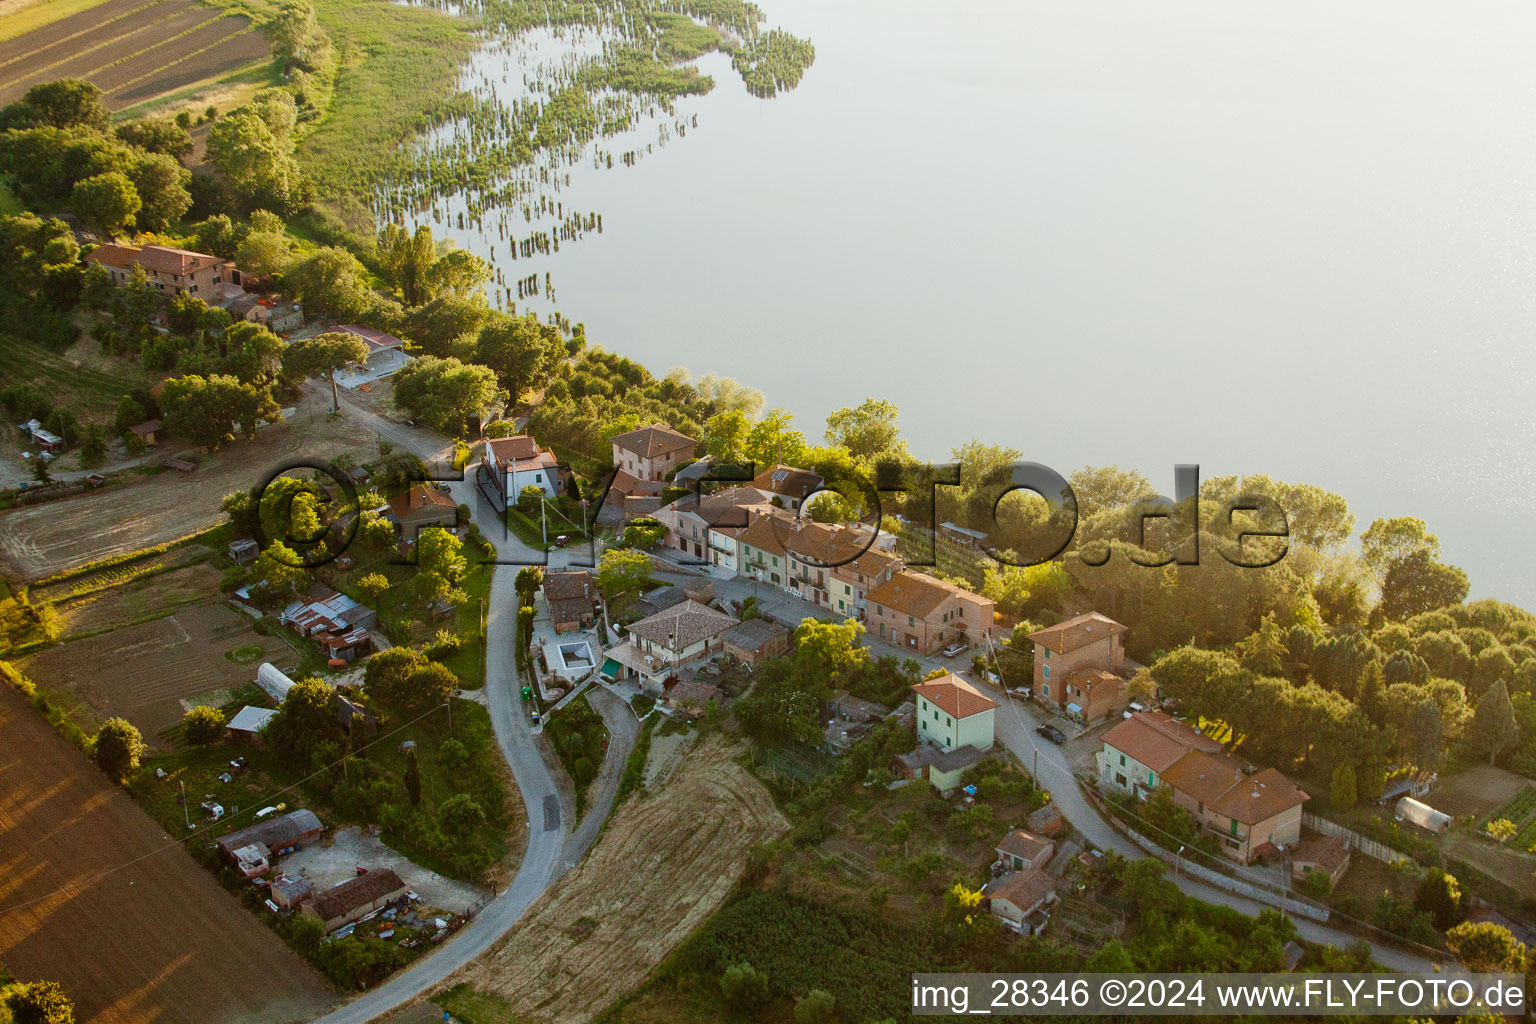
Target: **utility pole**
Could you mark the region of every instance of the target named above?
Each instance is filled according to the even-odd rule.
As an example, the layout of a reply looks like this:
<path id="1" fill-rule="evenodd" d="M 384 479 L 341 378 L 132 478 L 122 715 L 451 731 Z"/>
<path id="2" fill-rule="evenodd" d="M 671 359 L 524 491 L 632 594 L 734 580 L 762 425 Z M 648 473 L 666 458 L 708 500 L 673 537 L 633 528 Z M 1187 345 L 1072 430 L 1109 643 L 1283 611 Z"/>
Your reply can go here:
<path id="1" fill-rule="evenodd" d="M 185 792 L 184 781 L 179 779 L 178 783 L 180 787 L 181 801 L 184 812 L 184 819 L 187 829 L 191 830 L 193 826 L 190 821 L 189 812 L 185 796 Z"/>
<path id="2" fill-rule="evenodd" d="M 540 500 L 541 518 L 541 540 L 544 547 L 547 551 L 548 546 L 547 527 L 547 498 L 541 494 Z"/>

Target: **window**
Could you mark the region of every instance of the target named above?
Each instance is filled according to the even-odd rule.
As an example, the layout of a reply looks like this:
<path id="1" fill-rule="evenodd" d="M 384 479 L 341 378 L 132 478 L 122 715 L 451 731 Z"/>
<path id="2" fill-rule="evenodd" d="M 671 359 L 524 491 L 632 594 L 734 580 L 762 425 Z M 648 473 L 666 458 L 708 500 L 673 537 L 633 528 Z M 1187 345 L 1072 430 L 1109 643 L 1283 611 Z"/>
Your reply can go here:
<path id="1" fill-rule="evenodd" d="M 1122 752 L 1119 756 L 1119 763 L 1123 768 L 1126 764 L 1126 756 Z"/>
<path id="2" fill-rule="evenodd" d="M 936 708 L 933 713 L 933 717 L 935 721 L 939 721 L 939 713 Z"/>
<path id="3" fill-rule="evenodd" d="M 1126 777 L 1120 773 L 1116 773 L 1115 778 L 1117 784 L 1122 787 L 1126 786 L 1127 782 Z"/>
<path id="4" fill-rule="evenodd" d="M 912 615 L 908 615 L 908 623 L 909 627 L 915 626 L 915 620 Z"/>
<path id="5" fill-rule="evenodd" d="M 1148 771 L 1148 785 L 1155 787 L 1157 783 L 1155 772 Z M 1203 814 L 1203 804 L 1199 806 Z"/>
<path id="6" fill-rule="evenodd" d="M 778 556 L 772 556 L 772 566 L 776 568 L 779 564 Z M 775 576 L 775 582 L 777 579 Z"/>
<path id="7" fill-rule="evenodd" d="M 952 727 L 954 723 L 950 717 L 946 715 L 945 719 L 945 723 L 947 727 Z"/>
<path id="8" fill-rule="evenodd" d="M 1051 651 L 1047 648 L 1043 648 L 1044 658 L 1045 660 L 1049 661 L 1051 656 Z"/>
<path id="9" fill-rule="evenodd" d="M 1050 687 L 1048 683 L 1047 683 L 1042 686 L 1042 695 L 1046 698 L 1050 698 Z"/>
<path id="10" fill-rule="evenodd" d="M 1050 666 L 1046 665 L 1048 666 L 1043 666 L 1043 678 L 1048 680 L 1050 677 Z"/>
<path id="11" fill-rule="evenodd" d="M 1238 822 L 1234 819 L 1230 819 L 1229 823 L 1230 827 L 1230 834 L 1234 837 L 1238 835 Z"/>

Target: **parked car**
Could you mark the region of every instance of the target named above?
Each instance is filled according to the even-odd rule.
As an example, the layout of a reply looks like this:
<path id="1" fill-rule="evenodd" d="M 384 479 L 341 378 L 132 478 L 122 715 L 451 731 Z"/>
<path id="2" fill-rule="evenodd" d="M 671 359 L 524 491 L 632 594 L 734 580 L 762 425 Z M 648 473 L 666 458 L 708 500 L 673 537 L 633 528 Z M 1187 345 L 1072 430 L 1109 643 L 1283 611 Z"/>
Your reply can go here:
<path id="1" fill-rule="evenodd" d="M 964 652 L 968 649 L 964 643 L 956 642 L 945 647 L 942 652 L 942 655 L 947 658 L 952 658 Z"/>
<path id="2" fill-rule="evenodd" d="M 1038 735 L 1054 744 L 1059 745 L 1063 744 L 1066 739 L 1065 734 L 1055 727 L 1048 724 L 1044 724 L 1037 727 L 1036 732 Z"/>

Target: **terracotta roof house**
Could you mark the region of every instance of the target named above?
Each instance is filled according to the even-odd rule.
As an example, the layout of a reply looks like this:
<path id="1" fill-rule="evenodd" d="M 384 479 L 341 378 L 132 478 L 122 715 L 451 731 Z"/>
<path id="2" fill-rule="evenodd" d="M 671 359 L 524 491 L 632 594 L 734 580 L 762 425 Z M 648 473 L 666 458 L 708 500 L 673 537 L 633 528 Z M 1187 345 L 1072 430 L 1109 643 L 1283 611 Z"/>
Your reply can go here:
<path id="1" fill-rule="evenodd" d="M 941 747 L 952 749 L 968 745 L 982 751 L 990 750 L 994 742 L 994 717 L 998 704 L 964 680 L 952 674 L 913 685 L 917 713 L 916 730 L 918 737 Z"/>
<path id="2" fill-rule="evenodd" d="M 629 626 L 628 643 L 610 649 L 606 652 L 608 660 L 614 663 L 614 675 L 622 668 L 639 679 L 642 687 L 653 695 L 661 696 L 667 681 L 676 676 L 677 667 L 706 659 L 724 651 L 724 635 L 737 625 L 737 619 L 692 600 L 685 600 L 676 605 L 657 612 Z"/>
<path id="3" fill-rule="evenodd" d="M 1337 885 L 1349 867 L 1351 856 L 1350 846 L 1341 839 L 1331 836 L 1317 835 L 1301 841 L 1291 851 L 1291 872 L 1294 877 L 1302 877 L 1309 871 L 1317 871 L 1329 877 L 1331 885 Z"/>
<path id="4" fill-rule="evenodd" d="M 989 911 L 1001 920 L 1004 926 L 1025 936 L 1037 934 L 1049 920 L 1044 910 L 1055 901 L 1055 882 L 1039 869 L 1024 869 L 988 884 L 982 894 L 989 899 Z"/>
<path id="5" fill-rule="evenodd" d="M 218 305 L 228 294 L 242 291 L 242 275 L 233 262 L 216 256 L 164 246 L 105 244 L 91 251 L 86 257 L 87 263 L 100 266 L 106 270 L 116 285 L 124 285 L 132 278 L 134 267 L 142 268 L 150 285 L 165 294 L 183 293 L 197 296 L 212 305 Z"/>
<path id="6" fill-rule="evenodd" d="M 760 472 L 753 480 L 753 486 L 768 492 L 778 500 L 773 503 L 781 505 L 790 512 L 798 512 L 804 499 L 824 485 L 824 479 L 813 471 L 780 464 L 776 464 Z"/>
<path id="7" fill-rule="evenodd" d="M 1222 749 L 1219 742 L 1160 712 L 1143 711 L 1119 722 L 1102 735 L 1103 750 L 1098 754 L 1100 785 L 1125 793 L 1142 796 L 1161 781 L 1161 774 L 1192 749 L 1215 753 Z"/>
<path id="8" fill-rule="evenodd" d="M 1123 683 L 1117 684 L 1108 677 L 1124 678 L 1125 656 L 1122 638 L 1126 627 L 1096 612 L 1088 612 L 1028 635 L 1034 646 L 1034 672 L 1030 691 L 1035 700 L 1086 721 L 1121 709 L 1124 695 Z M 1079 706 L 1075 713 L 1068 708 L 1072 704 Z M 1086 675 L 1087 670 L 1095 670 L 1096 674 Z"/>
<path id="9" fill-rule="evenodd" d="M 518 435 L 501 438 L 488 439 L 480 469 L 483 478 L 488 476 L 497 498 L 505 505 L 515 504 L 524 489 L 537 486 L 547 498 L 558 497 L 561 471 L 558 460 L 551 449 L 540 447 L 531 436 Z"/>
<path id="10" fill-rule="evenodd" d="M 756 516 L 736 537 L 738 572 L 775 586 L 784 586 L 789 570 L 789 560 L 784 540 L 794 535 L 797 527 L 793 519 L 786 514 L 779 513 Z"/>
<path id="11" fill-rule="evenodd" d="M 692 460 L 697 442 L 666 425 L 658 422 L 610 438 L 614 466 L 643 481 L 661 481 L 682 464 Z"/>
<path id="12" fill-rule="evenodd" d="M 754 618 L 742 622 L 727 632 L 724 639 L 724 649 L 749 668 L 754 668 L 765 659 L 787 653 L 789 646 L 789 635 L 788 631 L 764 619 Z"/>
<path id="13" fill-rule="evenodd" d="M 1027 869 L 1043 869 L 1049 862 L 1054 853 L 1055 844 L 1050 840 L 1019 829 L 1013 829 L 995 847 L 998 856 L 995 864 L 1007 871 L 1021 871 Z"/>
<path id="14" fill-rule="evenodd" d="M 875 635 L 895 645 L 929 655 L 950 642 L 974 643 L 994 634 L 995 602 L 926 574 L 903 569 L 867 592 L 868 619 L 873 625 Z"/>
<path id="15" fill-rule="evenodd" d="M 591 574 L 583 570 L 560 572 L 549 571 L 544 577 L 543 592 L 550 611 L 556 634 L 571 632 L 592 624 L 595 620 L 594 602 L 596 593 Z"/>
<path id="16" fill-rule="evenodd" d="M 328 934 L 369 914 L 397 900 L 410 890 L 392 869 L 375 869 L 341 883 L 313 896 L 304 909 L 322 922 Z"/>
<path id="17" fill-rule="evenodd" d="M 667 547 L 682 551 L 699 560 L 736 572 L 740 571 L 737 539 L 758 517 L 778 512 L 768 503 L 770 495 L 754 487 L 740 486 L 705 495 L 689 494 L 656 511 L 653 517 L 668 527 Z"/>
<path id="18" fill-rule="evenodd" d="M 394 523 L 398 531 L 409 540 L 414 540 L 421 530 L 428 527 L 439 527 L 451 530 L 456 529 L 458 524 L 458 507 L 448 494 L 433 487 L 417 484 L 411 486 L 406 492 L 391 497 L 388 502 L 388 512 L 385 518 Z"/>

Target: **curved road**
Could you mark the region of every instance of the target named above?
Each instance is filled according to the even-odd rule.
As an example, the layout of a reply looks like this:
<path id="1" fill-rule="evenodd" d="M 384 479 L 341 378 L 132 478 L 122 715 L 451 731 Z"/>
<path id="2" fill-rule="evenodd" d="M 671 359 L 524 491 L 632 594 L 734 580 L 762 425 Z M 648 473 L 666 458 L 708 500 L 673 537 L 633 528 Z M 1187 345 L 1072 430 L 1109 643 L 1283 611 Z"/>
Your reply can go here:
<path id="1" fill-rule="evenodd" d="M 637 732 L 629 709 L 605 691 L 595 689 L 592 702 L 609 726 L 611 737 L 600 780 L 593 786 L 593 801 L 580 828 L 572 835 L 566 803 L 523 713 L 515 664 L 516 608 L 515 565 L 494 569 L 487 608 L 486 701 L 497 742 L 515 779 L 528 815 L 528 845 L 512 883 L 450 940 L 378 988 L 317 1019 L 314 1024 L 363 1024 L 413 999 L 485 951 L 510 930 L 545 890 L 588 851 L 612 807 L 622 766 Z M 465 479 L 448 483 L 455 501 L 470 506 L 472 517 L 502 556 L 541 562 L 543 557 L 506 532 L 494 508 L 475 490 L 470 470 Z M 431 463 L 440 458 L 442 443 L 435 435 L 388 421 L 343 399 L 344 414 L 368 423 L 379 436 Z"/>

